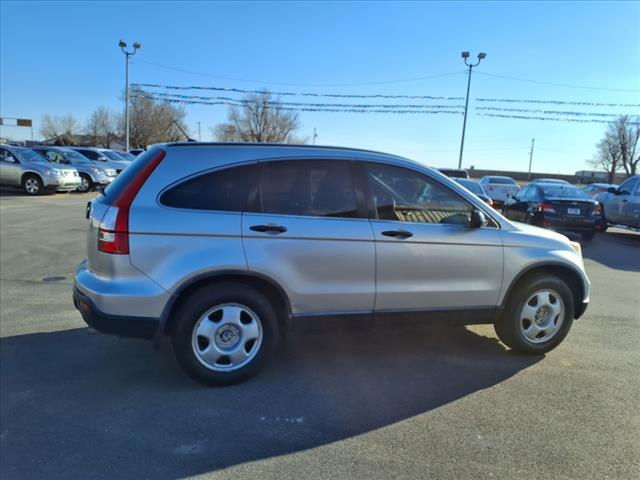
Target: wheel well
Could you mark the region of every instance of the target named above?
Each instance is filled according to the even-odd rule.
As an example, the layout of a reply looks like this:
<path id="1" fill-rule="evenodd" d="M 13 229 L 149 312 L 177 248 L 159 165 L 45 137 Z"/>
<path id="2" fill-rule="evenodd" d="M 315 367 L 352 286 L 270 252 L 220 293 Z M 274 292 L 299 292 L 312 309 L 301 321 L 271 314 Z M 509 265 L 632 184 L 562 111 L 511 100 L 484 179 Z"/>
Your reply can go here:
<path id="1" fill-rule="evenodd" d="M 224 274 L 200 279 L 190 284 L 181 290 L 170 308 L 164 329 L 164 333 L 170 333 L 175 313 L 186 300 L 196 291 L 202 288 L 209 287 L 216 284 L 228 282 L 239 283 L 253 287 L 262 293 L 271 303 L 274 308 L 283 333 L 291 327 L 291 310 L 289 300 L 281 287 L 270 280 L 253 275 L 241 274 Z"/>
<path id="2" fill-rule="evenodd" d="M 34 176 L 38 178 L 42 182 L 40 183 L 44 183 L 42 177 L 38 173 L 34 172 L 26 172 L 22 174 L 20 184 L 23 185 L 27 177 Z"/>
<path id="3" fill-rule="evenodd" d="M 532 268 L 514 280 L 510 286 L 503 300 L 503 306 L 505 305 L 514 288 L 520 283 L 525 281 L 533 275 L 540 274 L 549 274 L 554 275 L 564 280 L 571 290 L 574 298 L 574 314 L 576 319 L 581 316 L 585 308 L 583 304 L 584 294 L 584 286 L 581 278 L 579 274 L 569 267 L 558 265 L 543 265 Z"/>

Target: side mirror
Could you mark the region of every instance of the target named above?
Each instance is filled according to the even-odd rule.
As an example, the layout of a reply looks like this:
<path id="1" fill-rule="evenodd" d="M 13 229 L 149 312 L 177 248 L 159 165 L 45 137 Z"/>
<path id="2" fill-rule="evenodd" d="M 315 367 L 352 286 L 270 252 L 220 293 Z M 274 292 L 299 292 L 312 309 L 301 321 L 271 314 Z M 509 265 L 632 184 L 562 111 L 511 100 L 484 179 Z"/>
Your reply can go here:
<path id="1" fill-rule="evenodd" d="M 509 192 L 506 196 L 507 199 L 511 199 L 515 197 L 514 194 L 510 193 Z"/>
<path id="2" fill-rule="evenodd" d="M 479 228 L 483 226 L 487 223 L 486 217 L 483 212 L 478 209 L 474 208 L 471 215 L 469 226 L 472 228 Z"/>
<path id="3" fill-rule="evenodd" d="M 617 193 L 617 188 L 613 187 L 609 187 L 606 191 L 613 194 Z"/>

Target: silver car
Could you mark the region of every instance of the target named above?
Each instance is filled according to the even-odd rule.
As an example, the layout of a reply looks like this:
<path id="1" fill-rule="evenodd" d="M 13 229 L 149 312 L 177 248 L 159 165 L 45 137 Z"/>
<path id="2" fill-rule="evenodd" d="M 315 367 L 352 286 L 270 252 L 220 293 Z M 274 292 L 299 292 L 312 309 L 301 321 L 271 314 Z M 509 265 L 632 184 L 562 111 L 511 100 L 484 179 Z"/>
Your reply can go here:
<path id="1" fill-rule="evenodd" d="M 76 188 L 80 192 L 88 192 L 97 187 L 103 187 L 111 183 L 117 175 L 116 169 L 105 167 L 101 168 L 95 163 L 85 157 L 75 150 L 63 147 L 51 147 L 43 146 L 41 147 L 33 147 L 32 150 L 42 155 L 51 162 L 69 166 L 77 169 L 80 176 L 80 185 Z"/>
<path id="2" fill-rule="evenodd" d="M 613 224 L 620 225 L 636 229 L 640 229 L 640 174 L 629 178 L 618 187 L 612 186 L 605 192 L 596 195 L 595 199 L 600 202 L 603 210 L 603 214 L 608 224 Z"/>
<path id="3" fill-rule="evenodd" d="M 73 167 L 53 165 L 31 149 L 7 145 L 0 145 L 0 185 L 21 188 L 27 195 L 39 195 L 47 191 L 57 191 L 66 192 L 74 190 L 80 185 L 81 180 L 77 170 Z"/>
<path id="4" fill-rule="evenodd" d="M 579 245 L 554 232 L 510 222 L 470 192 L 437 171 L 404 158 L 365 150 L 309 146 L 180 143 L 156 146 L 139 156 L 88 208 L 88 258 L 78 266 L 74 284 L 74 301 L 87 324 L 102 332 L 157 340 L 169 334 L 178 362 L 189 375 L 203 383 L 219 385 L 240 382 L 259 372 L 274 351 L 282 332 L 302 322 L 322 322 L 329 317 L 361 318 L 410 317 L 464 319 L 473 323 L 492 322 L 500 339 L 516 352 L 540 354 L 556 348 L 588 306 L 590 289 Z"/>
<path id="5" fill-rule="evenodd" d="M 503 205 L 507 199 L 517 194 L 520 189 L 519 185 L 510 177 L 502 176 L 484 176 L 478 183 L 480 184 L 488 195 L 496 205 Z"/>
<path id="6" fill-rule="evenodd" d="M 115 170 L 118 174 L 120 173 L 132 163 L 124 160 L 114 160 L 108 157 L 102 149 L 91 147 L 82 147 L 70 146 L 69 148 L 78 152 L 90 160 L 94 162 L 101 168 L 110 168 Z"/>

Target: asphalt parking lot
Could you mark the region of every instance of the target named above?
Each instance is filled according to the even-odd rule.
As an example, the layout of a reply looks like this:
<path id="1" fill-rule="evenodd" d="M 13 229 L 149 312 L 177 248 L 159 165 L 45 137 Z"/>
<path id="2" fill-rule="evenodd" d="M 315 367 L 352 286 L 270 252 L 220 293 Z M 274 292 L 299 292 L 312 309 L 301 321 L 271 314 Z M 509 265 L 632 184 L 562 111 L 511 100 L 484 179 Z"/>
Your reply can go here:
<path id="1" fill-rule="evenodd" d="M 72 305 L 71 290 L 74 269 L 85 255 L 85 204 L 95 194 L 71 194 L 32 198 L 4 191 L 0 197 L 1 254 L 0 389 L 0 478 L 29 478 L 260 478 L 407 478 L 638 479 L 640 459 L 640 235 L 614 229 L 584 246 L 585 263 L 593 284 L 592 304 L 561 346 L 544 357 L 513 356 L 498 341 L 490 325 L 456 326 L 434 323 L 381 328 L 366 332 L 333 330 L 294 336 L 264 373 L 245 384 L 226 388 L 203 388 L 180 372 L 167 343 L 156 352 L 147 341 L 118 339 L 89 331 Z"/>

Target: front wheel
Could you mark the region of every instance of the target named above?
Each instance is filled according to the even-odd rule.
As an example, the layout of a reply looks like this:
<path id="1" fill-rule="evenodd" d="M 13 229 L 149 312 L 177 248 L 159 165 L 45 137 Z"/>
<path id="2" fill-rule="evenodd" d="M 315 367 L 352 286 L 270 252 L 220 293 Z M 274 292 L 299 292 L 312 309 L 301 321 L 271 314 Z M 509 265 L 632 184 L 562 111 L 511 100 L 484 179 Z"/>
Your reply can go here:
<path id="1" fill-rule="evenodd" d="M 277 346 L 279 331 L 276 314 L 270 302 L 256 289 L 242 284 L 224 283 L 206 287 L 196 292 L 179 308 L 171 334 L 173 348 L 177 361 L 186 373 L 201 383 L 220 386 L 240 383 L 257 374 L 265 365 Z"/>
<path id="2" fill-rule="evenodd" d="M 81 180 L 81 182 L 77 189 L 78 192 L 85 193 L 91 191 L 93 187 L 93 183 L 91 179 L 88 175 L 84 174 L 80 174 Z"/>
<path id="3" fill-rule="evenodd" d="M 36 175 L 31 175 L 25 176 L 22 183 L 23 191 L 28 195 L 34 196 L 42 194 L 44 190 L 44 186 L 42 180 Z"/>
<path id="4" fill-rule="evenodd" d="M 497 320 L 494 325 L 497 334 L 501 341 L 516 352 L 526 354 L 540 354 L 548 352 L 558 346 L 568 334 L 574 318 L 574 298 L 571 290 L 564 280 L 553 275 L 536 274 L 524 278 L 516 286 L 508 299 L 502 317 Z"/>

